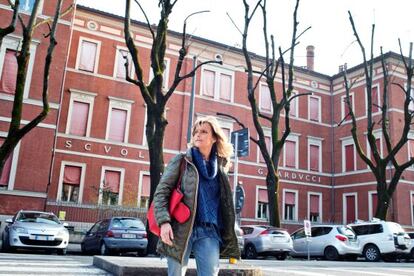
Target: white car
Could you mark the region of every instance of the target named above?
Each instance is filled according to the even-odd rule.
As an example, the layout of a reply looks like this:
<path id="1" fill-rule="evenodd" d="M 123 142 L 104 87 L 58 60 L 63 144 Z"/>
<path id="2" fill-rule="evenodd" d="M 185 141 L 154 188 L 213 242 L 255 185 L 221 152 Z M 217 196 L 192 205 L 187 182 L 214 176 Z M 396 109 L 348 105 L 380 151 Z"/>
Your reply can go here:
<path id="1" fill-rule="evenodd" d="M 362 250 L 362 256 L 368 261 L 374 262 L 375 261 L 379 261 L 381 258 L 386 261 L 394 261 L 397 257 L 405 255 L 409 252 L 409 248 L 411 243 L 411 239 L 404 230 L 398 223 L 380 220 L 375 218 L 370 221 L 364 221 L 353 223 L 348 225 L 354 230 L 361 244 Z"/>
<path id="2" fill-rule="evenodd" d="M 19 248 L 34 249 L 56 250 L 58 254 L 65 255 L 69 241 L 69 235 L 68 230 L 64 227 L 68 224 L 60 222 L 58 218 L 52 213 L 33 211 L 25 211 L 21 210 L 11 219 L 6 220 L 7 224 L 3 232 L 2 239 L 2 250 L 6 252 Z"/>

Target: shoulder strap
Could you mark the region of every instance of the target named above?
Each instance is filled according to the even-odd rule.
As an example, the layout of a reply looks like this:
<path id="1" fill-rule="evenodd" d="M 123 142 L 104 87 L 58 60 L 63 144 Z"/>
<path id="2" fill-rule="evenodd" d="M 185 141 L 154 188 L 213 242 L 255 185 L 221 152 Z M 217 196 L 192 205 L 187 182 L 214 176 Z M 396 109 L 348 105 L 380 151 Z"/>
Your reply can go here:
<path id="1" fill-rule="evenodd" d="M 184 172 L 186 163 L 184 156 L 186 155 L 182 154 L 181 161 L 180 160 L 179 178 L 177 182 L 177 189 L 181 189 L 181 184 L 182 176 Z"/>

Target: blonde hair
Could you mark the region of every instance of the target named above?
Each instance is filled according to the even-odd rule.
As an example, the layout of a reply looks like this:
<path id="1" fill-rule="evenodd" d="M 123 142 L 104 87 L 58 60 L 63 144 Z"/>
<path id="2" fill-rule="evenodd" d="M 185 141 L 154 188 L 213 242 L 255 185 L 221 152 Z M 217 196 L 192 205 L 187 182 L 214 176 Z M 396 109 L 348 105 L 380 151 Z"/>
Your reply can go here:
<path id="1" fill-rule="evenodd" d="M 226 159 L 227 163 L 226 168 L 230 165 L 230 157 L 233 153 L 233 147 L 231 143 L 229 143 L 227 138 L 224 132 L 216 118 L 212 116 L 205 116 L 207 117 L 198 118 L 194 124 L 192 128 L 192 135 L 191 140 L 189 144 L 190 147 L 194 146 L 194 134 L 197 127 L 203 124 L 208 123 L 211 127 L 213 131 L 213 135 L 216 139 L 217 152 L 218 156 Z"/>

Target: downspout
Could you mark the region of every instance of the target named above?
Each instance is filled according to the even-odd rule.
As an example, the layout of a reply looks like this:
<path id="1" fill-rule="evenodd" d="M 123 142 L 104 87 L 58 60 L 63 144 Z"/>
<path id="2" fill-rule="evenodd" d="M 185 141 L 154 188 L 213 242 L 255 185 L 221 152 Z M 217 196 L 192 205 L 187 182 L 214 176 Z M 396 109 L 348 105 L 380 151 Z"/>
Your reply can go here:
<path id="1" fill-rule="evenodd" d="M 334 114 L 333 109 L 334 111 L 333 86 L 333 80 L 332 78 L 330 85 L 330 89 L 331 95 L 330 99 L 331 103 L 331 134 L 331 176 L 330 180 L 331 190 L 331 206 L 330 210 L 331 210 L 330 222 L 335 222 L 335 206 L 336 208 L 335 199 L 335 144 L 335 131 Z"/>
<path id="2" fill-rule="evenodd" d="M 61 109 L 63 100 L 63 96 L 65 84 L 66 74 L 67 70 L 66 70 L 69 58 L 71 48 L 73 32 L 74 28 L 74 21 L 76 14 L 76 0 L 74 0 L 73 3 L 74 6 L 73 11 L 73 15 L 71 20 L 69 40 L 68 44 L 66 62 L 65 60 L 63 74 L 60 92 L 59 105 L 54 136 L 54 140 L 52 150 L 52 156 L 49 168 L 49 174 L 48 183 L 46 189 L 46 197 L 44 203 L 44 211 L 46 211 L 47 204 L 48 198 L 48 194 L 50 187 L 53 175 L 54 164 L 56 153 L 57 135 L 59 130 L 59 126 L 61 114 Z"/>

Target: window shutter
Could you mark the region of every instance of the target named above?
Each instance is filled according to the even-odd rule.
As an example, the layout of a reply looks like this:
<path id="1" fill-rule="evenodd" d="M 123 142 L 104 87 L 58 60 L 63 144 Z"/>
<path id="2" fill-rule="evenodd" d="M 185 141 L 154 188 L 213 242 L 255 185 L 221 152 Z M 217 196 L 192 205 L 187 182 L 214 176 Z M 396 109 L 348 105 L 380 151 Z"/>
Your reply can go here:
<path id="1" fill-rule="evenodd" d="M 125 63 L 125 59 L 124 57 L 126 56 L 129 62 L 128 67 L 128 72 L 130 72 L 132 64 L 131 65 L 131 60 L 129 52 L 125 50 L 119 50 L 118 54 L 117 69 L 117 73 L 116 77 L 118 78 L 125 79 L 126 77 Z"/>
<path id="2" fill-rule="evenodd" d="M 268 136 L 263 137 L 265 138 L 266 147 L 270 155 L 271 155 L 271 138 Z M 259 156 L 259 161 L 263 163 L 265 163 L 265 161 L 259 147 L 258 146 Z"/>
<path id="3" fill-rule="evenodd" d="M 375 113 L 379 111 L 379 106 L 378 108 L 379 103 L 378 98 L 379 94 L 378 96 L 378 88 L 379 87 L 376 86 L 372 87 L 372 100 L 371 98 L 372 102 L 372 113 Z"/>
<path id="4" fill-rule="evenodd" d="M 105 181 L 104 185 L 110 192 L 115 193 L 119 193 L 120 179 L 120 175 L 121 173 L 117 171 L 111 171 L 107 170 L 106 172 L 105 170 Z"/>
<path id="5" fill-rule="evenodd" d="M 18 66 L 16 56 L 16 51 L 11 50 L 7 49 L 5 54 L 4 61 L 0 83 L 0 91 L 10 94 L 15 94 L 17 76 Z"/>
<path id="6" fill-rule="evenodd" d="M 267 85 L 263 85 L 261 86 L 260 95 L 260 108 L 265 111 L 269 111 L 270 113 L 272 104 L 271 101 L 270 90 L 268 86 Z"/>
<path id="7" fill-rule="evenodd" d="M 353 171 L 355 170 L 354 165 L 354 145 L 350 144 L 345 146 L 345 171 Z"/>
<path id="8" fill-rule="evenodd" d="M 258 192 L 258 201 L 262 203 L 268 203 L 268 197 L 267 190 L 265 189 L 259 189 Z"/>
<path id="9" fill-rule="evenodd" d="M 296 105 L 298 98 L 293 99 L 290 103 L 290 113 L 289 111 L 290 116 L 296 117 L 297 113 L 296 115 L 297 111 L 296 110 Z M 291 97 L 297 94 L 295 93 L 291 93 Z"/>
<path id="10" fill-rule="evenodd" d="M 111 115 L 111 121 L 110 126 L 109 139 L 115 141 L 124 142 L 126 126 L 127 112 L 126 110 L 116 109 L 117 108 L 112 108 Z"/>
<path id="11" fill-rule="evenodd" d="M 317 214 L 319 214 L 319 195 L 310 195 L 310 213 Z"/>
<path id="12" fill-rule="evenodd" d="M 92 42 L 86 41 L 82 41 L 80 59 L 79 65 L 79 69 L 82 70 L 90 72 L 94 72 L 95 66 L 95 61 L 97 48 L 97 44 Z"/>
<path id="13" fill-rule="evenodd" d="M 285 157 L 286 155 L 285 166 L 288 167 L 295 167 L 296 165 L 296 156 L 295 152 L 296 148 L 296 142 L 286 140 L 285 143 Z"/>
<path id="14" fill-rule="evenodd" d="M 227 100 L 225 101 L 230 101 L 231 99 L 231 88 L 232 78 L 230 75 L 222 74 L 220 76 L 220 99 Z"/>
<path id="15" fill-rule="evenodd" d="M 142 180 L 142 185 L 141 196 L 144 197 L 149 197 L 150 195 L 150 176 L 148 175 L 143 175 Z"/>
<path id="16" fill-rule="evenodd" d="M 319 98 L 311 97 L 310 98 L 310 120 L 315 121 L 319 121 Z"/>
<path id="17" fill-rule="evenodd" d="M 372 214 L 373 218 L 375 215 L 378 203 L 378 198 L 377 193 L 373 193 L 371 194 L 372 210 L 373 213 Z"/>
<path id="18" fill-rule="evenodd" d="M 295 193 L 290 192 L 286 192 L 285 195 L 285 204 L 290 205 L 295 205 Z"/>
<path id="19" fill-rule="evenodd" d="M 355 196 L 346 196 L 346 223 L 354 222 L 356 218 L 355 215 Z"/>
<path id="20" fill-rule="evenodd" d="M 410 157 L 414 157 L 414 140 L 412 139 L 407 140 L 409 141 L 409 148 L 410 150 L 409 155 Z"/>
<path id="21" fill-rule="evenodd" d="M 319 146 L 317 145 L 310 145 L 310 152 L 309 150 L 310 158 L 310 170 L 315 171 L 319 171 Z"/>
<path id="22" fill-rule="evenodd" d="M 12 162 L 13 156 L 13 152 L 12 152 L 7 159 L 4 164 L 2 173 L 0 175 L 0 186 L 7 186 L 9 181 L 10 174 Z M 4 140 L 5 139 L 0 139 L 0 146 L 3 144 Z"/>
<path id="23" fill-rule="evenodd" d="M 214 97 L 215 76 L 215 72 L 210 70 L 204 70 L 203 73 L 203 91 L 202 89 L 203 95 L 210 97 Z"/>
<path id="24" fill-rule="evenodd" d="M 73 166 L 65 166 L 64 171 L 63 183 L 67 184 L 76 185 L 80 185 L 81 172 L 82 168 L 81 167 Z"/>
<path id="25" fill-rule="evenodd" d="M 89 110 L 89 105 L 90 104 L 81 102 L 75 101 L 73 102 L 71 118 L 70 134 L 82 136 L 86 136 L 87 125 Z"/>

